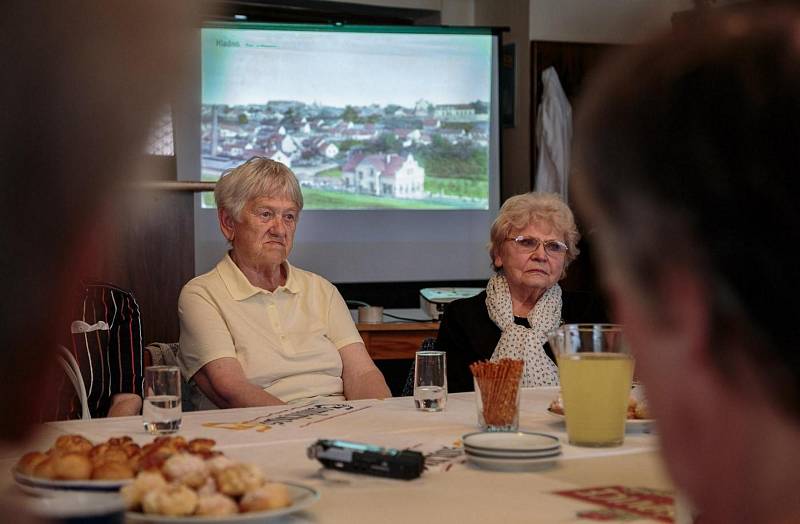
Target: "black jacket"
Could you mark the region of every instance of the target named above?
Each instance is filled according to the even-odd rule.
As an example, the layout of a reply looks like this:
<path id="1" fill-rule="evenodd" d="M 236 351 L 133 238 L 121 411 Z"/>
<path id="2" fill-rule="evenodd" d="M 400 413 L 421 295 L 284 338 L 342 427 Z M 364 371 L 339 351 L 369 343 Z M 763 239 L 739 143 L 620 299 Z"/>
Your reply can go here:
<path id="1" fill-rule="evenodd" d="M 489 316 L 485 304 L 486 292 L 484 291 L 474 297 L 452 301 L 445 309 L 438 332 L 436 349 L 447 352 L 448 392 L 473 391 L 474 387 L 469 365 L 480 360 L 489 360 L 501 336 L 501 331 Z M 570 292 L 563 292 L 561 318 L 564 323 L 590 323 L 607 322 L 607 316 L 600 301 L 588 293 Z M 515 323 L 530 327 L 526 318 L 515 317 Z M 544 348 L 549 357 L 556 361 L 547 343 Z"/>

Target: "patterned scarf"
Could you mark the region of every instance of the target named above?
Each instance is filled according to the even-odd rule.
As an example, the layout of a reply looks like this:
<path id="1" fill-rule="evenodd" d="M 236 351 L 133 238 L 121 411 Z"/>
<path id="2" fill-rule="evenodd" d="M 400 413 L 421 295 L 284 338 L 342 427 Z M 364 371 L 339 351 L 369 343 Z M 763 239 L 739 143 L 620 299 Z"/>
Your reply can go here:
<path id="1" fill-rule="evenodd" d="M 502 333 L 490 360 L 494 361 L 504 358 L 522 359 L 525 363 L 522 387 L 541 386 L 559 386 L 558 372 L 557 368 L 542 347 L 547 340 L 546 334 L 559 326 L 561 321 L 562 293 L 558 283 L 546 290 L 528 314 L 527 319 L 531 327 L 527 328 L 515 323 L 511 295 L 507 279 L 501 274 L 496 274 L 489 281 L 486 288 L 486 305 L 489 316 L 496 325 L 501 329 Z"/>

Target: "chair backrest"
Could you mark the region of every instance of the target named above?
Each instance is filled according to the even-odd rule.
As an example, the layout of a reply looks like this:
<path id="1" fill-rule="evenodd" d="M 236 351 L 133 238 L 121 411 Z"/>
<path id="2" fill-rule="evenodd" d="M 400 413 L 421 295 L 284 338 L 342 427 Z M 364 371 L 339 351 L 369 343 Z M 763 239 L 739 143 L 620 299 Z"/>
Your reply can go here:
<path id="1" fill-rule="evenodd" d="M 149 361 L 148 365 L 154 366 L 159 365 L 178 366 L 178 357 L 180 349 L 179 343 L 166 343 L 154 342 L 147 345 L 145 349 L 149 357 Z"/>
<path id="2" fill-rule="evenodd" d="M 99 282 L 83 282 L 71 298 L 72 322 L 65 329 L 64 344 L 75 365 L 62 354 L 61 356 L 83 383 L 89 411 L 94 418 L 106 416 L 113 396 L 120 393 L 142 394 L 143 376 L 143 350 L 141 326 L 141 316 L 138 304 L 131 292 L 109 283 Z M 73 380 L 59 377 L 60 381 L 55 384 L 55 402 L 51 403 L 41 415 L 42 420 L 57 420 L 83 418 L 84 406 Z"/>
<path id="3" fill-rule="evenodd" d="M 415 361 L 412 360 L 408 375 L 402 391 L 402 396 L 412 396 L 414 388 Z M 430 351 L 435 350 L 436 339 L 431 337 L 430 337 L 423 340 L 421 344 L 420 351 Z"/>
<path id="4" fill-rule="evenodd" d="M 81 407 L 81 419 L 86 420 L 91 419 L 85 387 L 79 365 L 70 352 L 62 346 L 58 346 L 58 351 L 57 360 L 72 384 L 79 399 Z"/>

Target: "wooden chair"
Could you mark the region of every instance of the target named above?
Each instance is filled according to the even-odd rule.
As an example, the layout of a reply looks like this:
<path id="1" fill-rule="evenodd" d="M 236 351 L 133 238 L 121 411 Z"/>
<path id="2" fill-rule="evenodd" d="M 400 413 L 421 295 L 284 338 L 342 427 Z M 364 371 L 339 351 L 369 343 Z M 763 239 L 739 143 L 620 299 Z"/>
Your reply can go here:
<path id="1" fill-rule="evenodd" d="M 86 390 L 79 364 L 68 350 L 62 346 L 58 346 L 58 350 L 57 361 L 64 371 L 72 384 L 78 396 L 81 406 L 81 419 L 86 420 L 91 419 Z"/>

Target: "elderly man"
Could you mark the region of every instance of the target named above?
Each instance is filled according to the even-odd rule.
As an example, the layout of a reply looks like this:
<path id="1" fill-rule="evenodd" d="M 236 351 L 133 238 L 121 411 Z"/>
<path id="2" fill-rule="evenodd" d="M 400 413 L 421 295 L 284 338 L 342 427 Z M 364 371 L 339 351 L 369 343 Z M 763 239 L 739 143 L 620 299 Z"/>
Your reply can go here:
<path id="1" fill-rule="evenodd" d="M 284 165 L 266 158 L 256 157 L 223 174 L 215 189 L 220 228 L 232 248 L 213 270 L 188 282 L 180 295 L 181 346 L 180 361 L 184 375 L 192 378 L 204 396 L 193 399 L 200 408 L 270 405 L 321 398 L 334 399 L 382 398 L 391 396 L 383 376 L 369 357 L 344 301 L 334 286 L 320 276 L 294 267 L 287 262 L 303 203 L 302 193 L 294 174 Z"/>

